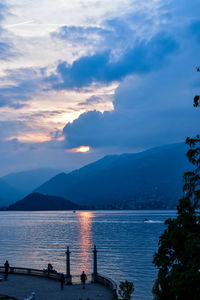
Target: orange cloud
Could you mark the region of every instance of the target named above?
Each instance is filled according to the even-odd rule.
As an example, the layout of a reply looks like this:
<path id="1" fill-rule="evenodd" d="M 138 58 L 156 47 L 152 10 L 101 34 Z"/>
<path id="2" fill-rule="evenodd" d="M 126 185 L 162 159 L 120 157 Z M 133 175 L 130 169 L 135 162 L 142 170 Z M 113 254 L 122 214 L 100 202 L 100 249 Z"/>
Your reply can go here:
<path id="1" fill-rule="evenodd" d="M 55 140 L 60 141 L 62 141 L 66 138 L 63 136 L 59 137 Z"/>
<path id="2" fill-rule="evenodd" d="M 39 132 L 34 132 L 36 133 L 30 133 L 19 136 L 12 136 L 6 139 L 7 140 L 18 139 L 19 142 L 28 143 L 40 143 L 50 141 L 52 140 L 51 136 L 46 135 L 48 134 L 43 134 Z"/>

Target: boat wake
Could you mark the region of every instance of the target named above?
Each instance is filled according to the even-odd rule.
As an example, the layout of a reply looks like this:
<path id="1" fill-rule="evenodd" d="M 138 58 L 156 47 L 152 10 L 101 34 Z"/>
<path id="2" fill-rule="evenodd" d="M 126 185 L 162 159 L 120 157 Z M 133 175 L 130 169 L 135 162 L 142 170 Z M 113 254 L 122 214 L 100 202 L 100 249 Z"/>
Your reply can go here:
<path id="1" fill-rule="evenodd" d="M 163 223 L 163 221 L 149 220 L 145 219 L 144 221 L 143 219 L 143 223 Z"/>

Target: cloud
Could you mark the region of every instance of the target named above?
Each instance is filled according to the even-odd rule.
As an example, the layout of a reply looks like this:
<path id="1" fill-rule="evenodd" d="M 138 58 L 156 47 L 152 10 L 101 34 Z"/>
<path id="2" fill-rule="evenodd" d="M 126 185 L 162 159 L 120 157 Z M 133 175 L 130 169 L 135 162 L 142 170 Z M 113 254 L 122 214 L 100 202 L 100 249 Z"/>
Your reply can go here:
<path id="1" fill-rule="evenodd" d="M 8 11 L 8 7 L 6 3 L 0 3 L 0 21 L 2 21 L 4 19 L 5 15 Z"/>
<path id="2" fill-rule="evenodd" d="M 102 154 L 94 153 L 90 155 L 85 155 L 82 153 L 76 153 L 65 151 L 62 142 L 54 141 L 39 143 L 25 143 L 19 142 L 16 138 L 8 141 L 4 141 L 0 140 L 0 177 L 11 172 L 16 172 L 33 169 L 40 168 L 53 168 L 59 170 L 62 172 L 69 172 L 74 169 L 81 167 L 100 158 Z"/>
<path id="3" fill-rule="evenodd" d="M 52 84 L 55 89 L 71 89 L 80 88 L 91 85 L 93 83 L 109 84 L 114 81 L 120 81 L 126 76 L 133 73 L 145 73 L 159 68 L 165 60 L 167 56 L 175 51 L 179 47 L 176 41 L 165 33 L 161 33 L 147 41 L 139 41 L 136 45 L 129 49 L 116 61 L 112 61 L 112 56 L 110 51 L 99 53 L 89 56 L 84 56 L 75 61 L 70 65 L 64 62 L 60 63 L 57 68 L 58 75 L 52 75 L 48 80 L 54 82 L 57 80 L 57 82 Z"/>
<path id="4" fill-rule="evenodd" d="M 92 104 L 101 103 L 103 102 L 103 97 L 98 96 L 94 95 L 92 96 L 87 99 L 85 100 L 87 101 L 80 102 L 79 105 L 83 106 L 87 106 Z"/>
<path id="5" fill-rule="evenodd" d="M 199 17 L 199 0 L 194 0 L 189 3 L 188 0 L 178 0 L 174 1 L 166 1 L 165 5 L 167 10 L 170 11 L 171 15 L 175 20 L 178 25 L 181 20 L 183 21 L 180 24 L 180 26 L 184 26 L 185 24 L 186 23 L 191 21 L 191 19 L 194 19 Z"/>
<path id="6" fill-rule="evenodd" d="M 190 32 L 196 39 L 199 44 L 200 42 L 200 20 L 195 20 L 195 22 L 194 20 L 190 26 L 190 30 L 189 34 Z"/>
<path id="7" fill-rule="evenodd" d="M 96 53 L 100 48 L 102 52 L 106 50 L 111 50 L 113 55 L 122 52 L 131 45 L 132 47 L 135 40 L 140 39 L 148 39 L 153 36 L 158 32 L 162 31 L 162 24 L 164 24 L 169 17 L 169 14 L 165 6 L 169 1 L 167 0 L 159 2 L 141 0 L 138 4 L 136 1 L 127 1 L 127 5 L 125 2 L 123 7 L 129 8 L 124 10 L 121 3 L 119 9 L 122 11 L 118 14 L 107 14 L 98 20 L 99 19 L 92 18 L 89 20 L 93 25 L 87 22 L 87 25 L 73 25 L 63 26 L 56 32 L 52 33 L 52 37 L 65 41 L 74 45 L 72 46 L 79 45 L 83 46 L 87 45 L 91 53 L 91 47 Z M 115 5 L 116 7 L 116 0 Z"/>
<path id="8" fill-rule="evenodd" d="M 11 47 L 9 43 L 4 42 L 0 42 L 0 60 L 4 60 L 13 55 L 11 51 L 12 48 Z"/>
<path id="9" fill-rule="evenodd" d="M 63 132 L 66 138 L 66 147 L 73 148 L 83 145 L 88 145 L 94 148 L 101 148 L 106 153 L 106 148 L 122 151 L 135 151 L 138 149 L 144 149 L 163 144 L 172 143 L 182 141 L 188 136 L 195 135 L 199 129 L 199 111 L 192 106 L 192 97 L 200 90 L 196 83 L 199 78 L 198 74 L 195 69 L 196 64 L 198 64 L 199 54 L 199 50 L 194 39 L 184 39 L 184 31 L 180 36 L 179 42 L 180 46 L 179 51 L 174 52 L 166 64 L 159 64 L 158 61 L 163 60 L 164 56 L 155 57 L 150 53 L 160 53 L 156 46 L 155 52 L 150 49 L 149 59 L 154 68 L 140 68 L 144 71 L 128 76 L 121 82 L 115 93 L 114 100 L 114 110 L 110 112 L 89 111 L 81 115 L 73 122 L 66 125 Z M 162 44 L 160 49 L 163 54 Z M 151 73 L 146 71 L 151 69 Z M 141 66 L 140 62 L 136 61 Z"/>
<path id="10" fill-rule="evenodd" d="M 0 60 L 6 60 L 11 57 L 16 55 L 16 54 L 13 47 L 12 42 L 6 35 L 7 33 L 7 29 L 6 31 L 0 23 Z M 0 22 L 1 22 L 5 19 L 5 15 L 8 15 L 9 13 L 9 9 L 6 3 L 0 3 Z"/>
<path id="11" fill-rule="evenodd" d="M 129 113 L 102 113 L 94 111 L 86 113 L 79 118 L 78 121 L 74 121 L 71 125 L 67 124 L 63 131 L 63 132 L 66 137 L 66 147 L 69 148 L 77 147 L 81 145 L 89 145 L 94 149 L 102 148 L 105 154 L 106 152 L 106 148 L 118 150 L 119 152 L 134 151 L 138 149 L 146 149 L 164 144 L 173 143 L 184 140 L 186 136 L 196 132 L 194 128 L 197 128 L 198 116 L 193 113 L 192 109 L 188 111 L 182 109 L 176 110 L 178 109 L 172 109 L 165 110 L 141 112 L 136 115 Z M 189 121 L 189 126 L 184 125 Z"/>
<path id="12" fill-rule="evenodd" d="M 15 55 L 13 47 L 11 41 L 6 37 L 5 36 L 6 30 L 4 30 L 0 25 L 0 60 L 5 60 Z M 1 13 L 0 15 L 0 20 L 1 18 Z M 0 8 L 1 10 L 1 6 Z"/>
<path id="13" fill-rule="evenodd" d="M 21 108 L 26 105 L 26 101 L 30 100 L 33 96 L 37 94 L 38 91 L 41 87 L 42 81 L 42 75 L 40 71 L 41 70 L 35 70 L 31 68 L 25 68 L 23 69 L 11 70 L 7 70 L 7 75 L 3 77 L 4 83 L 5 81 L 4 86 L 0 87 L 0 107 L 8 106 L 17 109 Z M 6 82 L 10 82 L 7 85 Z"/>
<path id="14" fill-rule="evenodd" d="M 62 26 L 57 32 L 53 32 L 51 36 L 59 40 L 66 41 L 67 44 L 72 43 L 73 47 L 78 47 L 85 48 L 87 53 L 95 52 L 99 51 L 100 48 L 102 53 L 103 52 L 108 50 L 112 52 L 112 55 L 116 55 L 124 51 L 124 49 L 128 47 L 131 41 L 132 45 L 136 39 L 141 37 L 137 27 L 143 27 L 144 29 L 145 24 L 144 20 L 146 16 L 142 15 L 139 17 L 137 14 L 137 22 L 136 19 L 136 15 L 134 22 L 136 26 L 132 26 L 132 22 L 129 15 L 126 15 L 122 17 L 115 17 L 111 19 L 105 20 L 98 26 L 74 26 Z M 131 14 L 131 19 L 133 16 Z"/>
<path id="15" fill-rule="evenodd" d="M 10 136 L 14 136 L 20 131 L 22 133 L 29 129 L 28 128 L 28 127 L 24 122 L 20 121 L 10 121 L 6 120 L 8 121 L 0 121 L 0 140 L 4 140 Z"/>
<path id="16" fill-rule="evenodd" d="M 100 157 L 109 152 L 123 152 L 146 148 L 164 143 L 177 142 L 196 132 L 199 119 L 198 111 L 192 107 L 192 97 L 199 91 L 197 83 L 199 79 L 195 72 L 195 68 L 199 63 L 199 0 L 181 0 L 145 1 L 117 0 L 113 2 L 103 1 L 81 1 L 73 1 L 73 4 L 59 0 L 59 4 L 52 2 L 46 10 L 48 0 L 40 0 L 40 7 L 33 2 L 23 1 L 22 5 L 15 5 L 18 1 L 14 0 L 11 9 L 13 16 L 8 16 L 8 8 L 0 6 L 0 23 L 4 23 L 4 31 L 0 26 L 0 56 L 4 61 L 2 73 L 0 93 L 0 113 L 3 120 L 9 118 L 13 123 L 1 123 L 0 128 L 3 139 L 10 137 L 26 138 L 26 143 L 21 143 L 17 139 L 1 142 L 0 153 L 4 152 L 0 160 L 1 170 L 21 169 L 39 166 L 63 166 L 63 162 L 74 167 L 86 163 L 77 153 L 72 157 L 64 150 L 85 145 L 93 146 L 89 156 L 98 154 Z M 50 143 L 28 143 L 32 137 L 44 136 L 53 139 Z M 63 133 L 59 130 L 67 120 L 72 120 L 84 111 L 88 110 L 73 122 L 67 124 L 63 131 L 66 139 L 61 142 Z M 113 107 L 105 105 L 113 101 L 114 111 L 104 111 Z M 23 21 L 33 20 L 32 24 L 22 25 Z M 113 90 L 119 85 L 113 98 Z M 59 27 L 67 22 L 71 25 Z M 14 49 L 19 56 L 15 57 Z M 57 68 L 57 73 L 52 71 Z"/>
<path id="17" fill-rule="evenodd" d="M 65 40 L 74 44 L 84 44 L 88 46 L 91 41 L 93 44 L 97 44 L 102 40 L 105 35 L 109 33 L 109 31 L 99 26 L 77 26 L 73 25 L 71 26 L 62 26 L 59 30 L 58 32 L 54 32 L 52 33 L 52 37 L 58 39 Z"/>

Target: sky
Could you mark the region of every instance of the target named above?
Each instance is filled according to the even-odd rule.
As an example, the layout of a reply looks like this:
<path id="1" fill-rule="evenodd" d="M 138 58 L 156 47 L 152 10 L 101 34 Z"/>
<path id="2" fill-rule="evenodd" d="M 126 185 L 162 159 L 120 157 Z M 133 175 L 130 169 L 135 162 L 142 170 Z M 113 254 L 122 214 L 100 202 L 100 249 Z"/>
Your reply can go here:
<path id="1" fill-rule="evenodd" d="M 0 176 L 13 172 L 44 167 L 56 168 L 62 171 L 70 171 L 109 154 L 132 153 L 162 145 L 184 141 L 186 137 L 196 135 L 199 129 L 199 111 L 192 106 L 192 99 L 200 90 L 200 78 L 195 68 L 200 64 L 200 1 L 174 0 L 117 0 L 113 1 L 101 0 L 75 0 L 71 1 L 61 0 L 0 0 L 0 172 Z"/>

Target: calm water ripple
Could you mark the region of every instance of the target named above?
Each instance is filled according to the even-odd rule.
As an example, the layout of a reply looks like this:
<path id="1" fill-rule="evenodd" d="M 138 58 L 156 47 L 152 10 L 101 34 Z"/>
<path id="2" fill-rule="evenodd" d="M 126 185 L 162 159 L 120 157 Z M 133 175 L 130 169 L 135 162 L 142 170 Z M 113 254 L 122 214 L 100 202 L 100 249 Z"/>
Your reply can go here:
<path id="1" fill-rule="evenodd" d="M 12 266 L 46 269 L 47 264 L 51 262 L 57 271 L 65 272 L 65 254 L 66 246 L 69 245 L 71 252 L 71 274 L 79 274 L 83 269 L 88 273 L 92 273 L 92 248 L 95 243 L 98 249 L 98 266 L 99 272 L 110 277 L 118 282 L 126 279 L 134 282 L 135 288 L 134 299 L 141 300 L 147 300 L 152 299 L 151 292 L 152 284 L 156 274 L 156 270 L 152 264 L 153 255 L 157 249 L 158 241 L 160 235 L 164 229 L 164 221 L 169 217 L 175 217 L 176 211 L 108 211 L 78 212 L 76 213 L 63 211 L 59 212 L 0 212 L 0 265 L 2 265 L 7 258 Z M 143 219 L 148 219 L 153 222 L 144 223 Z"/>

